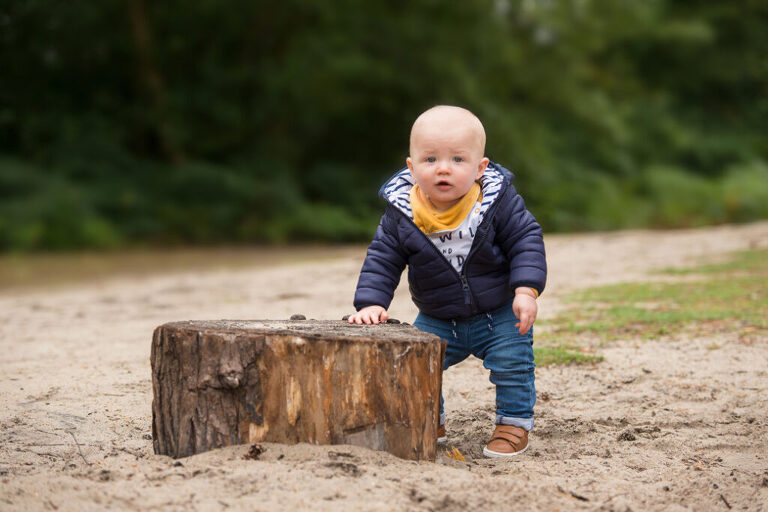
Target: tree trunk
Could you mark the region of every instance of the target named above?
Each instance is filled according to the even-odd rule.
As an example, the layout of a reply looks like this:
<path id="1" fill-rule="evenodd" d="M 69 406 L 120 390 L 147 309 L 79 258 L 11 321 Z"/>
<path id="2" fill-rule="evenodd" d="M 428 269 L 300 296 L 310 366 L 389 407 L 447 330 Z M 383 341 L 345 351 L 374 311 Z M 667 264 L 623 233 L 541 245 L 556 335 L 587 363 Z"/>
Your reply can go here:
<path id="1" fill-rule="evenodd" d="M 143 0 L 129 0 L 128 5 L 128 11 L 137 61 L 140 82 L 142 90 L 147 96 L 150 102 L 155 121 L 153 128 L 164 157 L 172 163 L 177 164 L 183 162 L 185 158 L 183 152 L 173 141 L 172 132 L 165 96 L 165 86 L 159 69 L 154 60 L 154 47 L 150 23 L 145 4 Z"/>
<path id="2" fill-rule="evenodd" d="M 264 441 L 281 443 L 352 444 L 388 451 L 402 458 L 421 460 L 435 459 L 443 349 L 438 337 L 405 325 L 356 326 L 342 321 L 223 321 L 168 322 L 154 331 L 151 358 L 154 394 L 153 407 L 153 440 L 155 452 L 178 458 L 229 445 Z"/>

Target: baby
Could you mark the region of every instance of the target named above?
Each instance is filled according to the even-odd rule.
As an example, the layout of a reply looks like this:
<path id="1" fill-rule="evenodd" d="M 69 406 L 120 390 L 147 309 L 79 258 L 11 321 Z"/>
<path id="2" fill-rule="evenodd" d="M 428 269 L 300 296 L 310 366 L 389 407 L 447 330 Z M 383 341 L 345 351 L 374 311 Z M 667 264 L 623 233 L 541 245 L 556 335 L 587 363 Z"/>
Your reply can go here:
<path id="1" fill-rule="evenodd" d="M 419 311 L 414 325 L 447 341 L 444 369 L 461 362 L 471 354 L 483 360 L 496 387 L 496 428 L 484 449 L 486 457 L 510 457 L 524 452 L 528 445 L 528 432 L 534 427 L 533 408 L 536 398 L 534 383 L 533 324 L 537 315 L 537 298 L 546 284 L 546 265 L 542 230 L 511 183 L 512 174 L 484 156 L 486 138 L 482 122 L 468 110 L 452 106 L 437 106 L 421 114 L 412 125 L 407 166 L 387 181 L 379 192 L 388 205 L 368 250 L 360 275 L 354 300 L 357 312 L 349 317 L 349 323 L 377 324 L 388 319 L 387 311 L 403 270 L 407 264 L 410 293 Z M 446 442 L 443 400 L 441 395 L 438 442 Z"/>

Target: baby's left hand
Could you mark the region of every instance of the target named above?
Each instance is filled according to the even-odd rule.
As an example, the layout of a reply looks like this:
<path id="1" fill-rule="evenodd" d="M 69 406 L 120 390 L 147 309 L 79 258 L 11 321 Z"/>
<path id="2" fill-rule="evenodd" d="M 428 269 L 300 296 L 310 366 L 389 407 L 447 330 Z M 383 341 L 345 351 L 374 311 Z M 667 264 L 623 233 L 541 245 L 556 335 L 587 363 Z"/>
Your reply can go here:
<path id="1" fill-rule="evenodd" d="M 525 335 L 530 330 L 536 319 L 538 308 L 534 293 L 530 288 L 517 288 L 512 308 L 519 321 L 515 326 L 519 328 L 520 335 Z"/>

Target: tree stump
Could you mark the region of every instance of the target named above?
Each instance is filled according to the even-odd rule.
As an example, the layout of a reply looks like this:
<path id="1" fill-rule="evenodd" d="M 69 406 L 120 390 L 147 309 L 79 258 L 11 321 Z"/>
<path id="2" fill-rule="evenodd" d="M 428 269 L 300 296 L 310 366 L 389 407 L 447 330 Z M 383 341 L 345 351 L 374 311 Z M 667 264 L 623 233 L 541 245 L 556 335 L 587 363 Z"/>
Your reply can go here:
<path id="1" fill-rule="evenodd" d="M 405 459 L 430 460 L 435 459 L 443 356 L 443 347 L 438 337 L 403 324 L 383 324 L 376 326 L 356 326 L 343 321 L 221 321 L 174 322 L 162 325 L 154 331 L 151 355 L 153 386 L 153 442 L 155 453 L 179 458 L 228 445 L 259 442 L 333 444 L 352 444 L 387 451 Z"/>

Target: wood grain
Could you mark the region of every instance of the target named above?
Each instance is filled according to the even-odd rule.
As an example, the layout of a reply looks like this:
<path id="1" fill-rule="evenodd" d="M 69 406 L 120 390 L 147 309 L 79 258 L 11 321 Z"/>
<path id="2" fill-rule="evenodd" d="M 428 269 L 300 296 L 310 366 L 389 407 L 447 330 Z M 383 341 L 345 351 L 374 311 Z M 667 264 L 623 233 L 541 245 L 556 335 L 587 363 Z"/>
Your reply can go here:
<path id="1" fill-rule="evenodd" d="M 155 453 L 178 458 L 229 445 L 263 441 L 280 443 L 351 444 L 387 451 L 405 459 L 434 460 L 443 352 L 439 338 L 403 324 L 384 324 L 377 326 L 355 326 L 342 321 L 220 321 L 175 322 L 162 325 L 154 331 L 151 356 L 154 395 L 153 404 L 153 441 Z"/>

